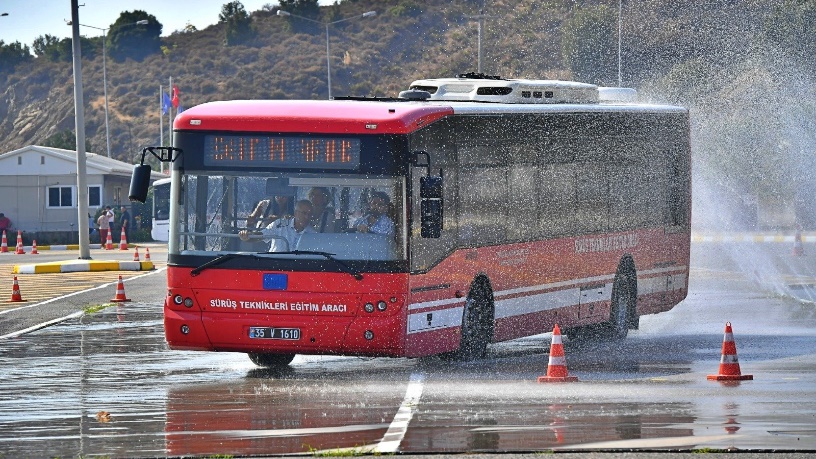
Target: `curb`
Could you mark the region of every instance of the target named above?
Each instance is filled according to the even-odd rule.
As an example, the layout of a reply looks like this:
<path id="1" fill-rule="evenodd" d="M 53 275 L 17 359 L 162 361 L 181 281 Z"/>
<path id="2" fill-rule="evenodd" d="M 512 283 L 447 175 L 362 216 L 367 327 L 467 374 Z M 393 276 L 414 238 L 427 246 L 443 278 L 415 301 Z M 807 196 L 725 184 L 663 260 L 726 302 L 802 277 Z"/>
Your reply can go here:
<path id="1" fill-rule="evenodd" d="M 60 261 L 47 263 L 15 265 L 12 271 L 15 274 L 65 273 L 70 272 L 103 271 L 146 271 L 153 270 L 155 265 L 150 261 L 105 261 L 83 260 L 72 260 L 70 261 Z"/>
<path id="2" fill-rule="evenodd" d="M 50 251 L 67 250 L 79 250 L 79 244 L 69 244 L 65 245 L 38 245 L 37 247 L 38 251 L 45 251 L 52 250 Z M 89 249 L 103 249 L 103 246 L 100 244 L 90 244 Z M 32 250 L 32 245 L 28 245 L 23 247 L 27 254 Z M 137 244 L 130 244 L 130 243 L 126 246 L 130 249 L 131 248 L 143 247 Z M 115 246 L 114 250 L 119 250 L 119 244 L 114 244 Z"/>

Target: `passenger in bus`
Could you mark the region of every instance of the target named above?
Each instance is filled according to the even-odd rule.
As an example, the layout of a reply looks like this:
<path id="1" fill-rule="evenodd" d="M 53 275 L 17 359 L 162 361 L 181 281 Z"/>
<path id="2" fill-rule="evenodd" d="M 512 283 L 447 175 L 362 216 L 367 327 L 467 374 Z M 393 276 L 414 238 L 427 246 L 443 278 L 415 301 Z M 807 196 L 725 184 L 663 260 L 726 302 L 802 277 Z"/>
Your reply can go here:
<path id="1" fill-rule="evenodd" d="M 292 216 L 294 213 L 294 198 L 290 196 L 277 195 L 266 199 L 259 201 L 252 213 L 247 218 L 246 223 L 246 227 L 252 229 L 260 229 L 264 228 L 274 221 L 287 216 Z"/>
<path id="2" fill-rule="evenodd" d="M 309 200 L 299 200 L 294 207 L 294 216 L 286 216 L 279 218 L 259 231 L 242 230 L 238 234 L 240 239 L 244 241 L 249 241 L 251 233 L 262 233 L 264 241 L 270 241 L 270 245 L 269 252 L 279 252 L 295 250 L 300 237 L 305 233 L 316 233 L 315 228 L 311 225 L 311 221 L 313 206 Z"/>
<path id="3" fill-rule="evenodd" d="M 393 221 L 388 215 L 390 204 L 390 199 L 386 192 L 374 192 L 369 200 L 369 209 L 368 213 L 355 221 L 353 225 L 357 232 L 379 234 L 394 236 L 395 232 L 395 226 Z"/>
<path id="4" fill-rule="evenodd" d="M 332 233 L 336 232 L 335 208 L 329 206 L 331 199 L 331 194 L 327 188 L 323 187 L 313 187 L 308 194 L 308 199 L 313 203 L 313 209 L 312 224 L 319 233 Z"/>

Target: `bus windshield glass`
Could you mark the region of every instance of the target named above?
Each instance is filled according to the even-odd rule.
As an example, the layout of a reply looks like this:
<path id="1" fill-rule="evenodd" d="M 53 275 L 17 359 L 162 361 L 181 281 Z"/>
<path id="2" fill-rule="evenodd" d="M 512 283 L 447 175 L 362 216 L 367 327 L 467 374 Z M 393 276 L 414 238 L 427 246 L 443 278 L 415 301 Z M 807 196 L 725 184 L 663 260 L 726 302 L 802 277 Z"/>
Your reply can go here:
<path id="1" fill-rule="evenodd" d="M 249 253 L 276 258 L 322 258 L 327 254 L 334 259 L 356 261 L 381 261 L 404 260 L 406 251 L 406 228 L 404 206 L 404 179 L 399 177 L 375 176 L 355 174 L 285 173 L 270 173 L 255 175 L 250 171 L 217 173 L 212 170 L 204 172 L 187 171 L 181 178 L 181 195 L 179 200 L 178 223 L 175 236 L 177 244 L 171 244 L 171 251 L 183 255 L 219 256 L 231 253 Z"/>

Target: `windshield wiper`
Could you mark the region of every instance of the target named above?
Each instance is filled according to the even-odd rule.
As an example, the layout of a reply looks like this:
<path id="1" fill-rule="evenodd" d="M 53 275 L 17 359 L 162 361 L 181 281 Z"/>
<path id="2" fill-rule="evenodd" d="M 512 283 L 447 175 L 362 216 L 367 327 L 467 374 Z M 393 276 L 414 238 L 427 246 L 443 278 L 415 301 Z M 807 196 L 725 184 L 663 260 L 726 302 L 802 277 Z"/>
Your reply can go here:
<path id="1" fill-rule="evenodd" d="M 344 262 L 336 258 L 334 253 L 319 251 L 315 251 L 293 250 L 295 251 L 275 252 L 268 252 L 271 254 L 283 254 L 306 255 L 320 255 L 340 266 L 344 271 L 352 276 L 358 281 L 363 279 L 362 274 L 352 268 Z"/>
<path id="2" fill-rule="evenodd" d="M 344 271 L 354 277 L 358 281 L 363 279 L 363 275 L 342 261 L 334 257 L 333 253 L 318 251 L 310 251 L 294 250 L 296 251 L 272 252 L 260 252 L 256 254 L 238 253 L 230 253 L 219 256 L 197 267 L 189 273 L 194 277 L 204 270 L 211 267 L 222 263 L 234 258 L 247 256 L 255 259 L 259 259 L 258 255 L 286 255 L 290 254 L 297 255 L 320 255 L 340 266 Z"/>
<path id="3" fill-rule="evenodd" d="M 256 254 L 236 253 L 228 253 L 217 257 L 197 267 L 190 272 L 190 275 L 194 277 L 204 270 L 208 268 L 222 263 L 236 257 L 248 256 L 254 258 L 258 258 Z"/>

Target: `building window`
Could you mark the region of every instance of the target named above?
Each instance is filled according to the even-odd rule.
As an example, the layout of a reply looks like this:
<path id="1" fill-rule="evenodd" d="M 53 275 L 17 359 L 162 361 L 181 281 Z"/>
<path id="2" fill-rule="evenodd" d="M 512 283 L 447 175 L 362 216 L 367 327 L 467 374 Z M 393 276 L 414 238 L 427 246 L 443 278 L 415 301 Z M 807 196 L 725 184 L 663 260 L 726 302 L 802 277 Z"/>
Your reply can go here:
<path id="1" fill-rule="evenodd" d="M 48 199 L 47 208 L 69 208 L 74 206 L 73 195 L 73 187 L 69 186 L 55 186 L 51 187 L 48 187 Z"/>
<path id="2" fill-rule="evenodd" d="M 121 203 L 121 187 L 115 187 L 114 190 L 114 201 L 115 205 L 120 205 Z"/>
<path id="3" fill-rule="evenodd" d="M 88 191 L 88 207 L 100 207 L 102 202 L 101 195 L 102 189 L 101 191 L 101 186 L 89 186 Z"/>
<path id="4" fill-rule="evenodd" d="M 17 160 L 18 165 L 22 165 L 22 158 L 23 157 L 19 156 L 18 155 Z"/>
<path id="5" fill-rule="evenodd" d="M 41 165 L 44 165 L 45 163 L 45 156 L 41 156 Z"/>

